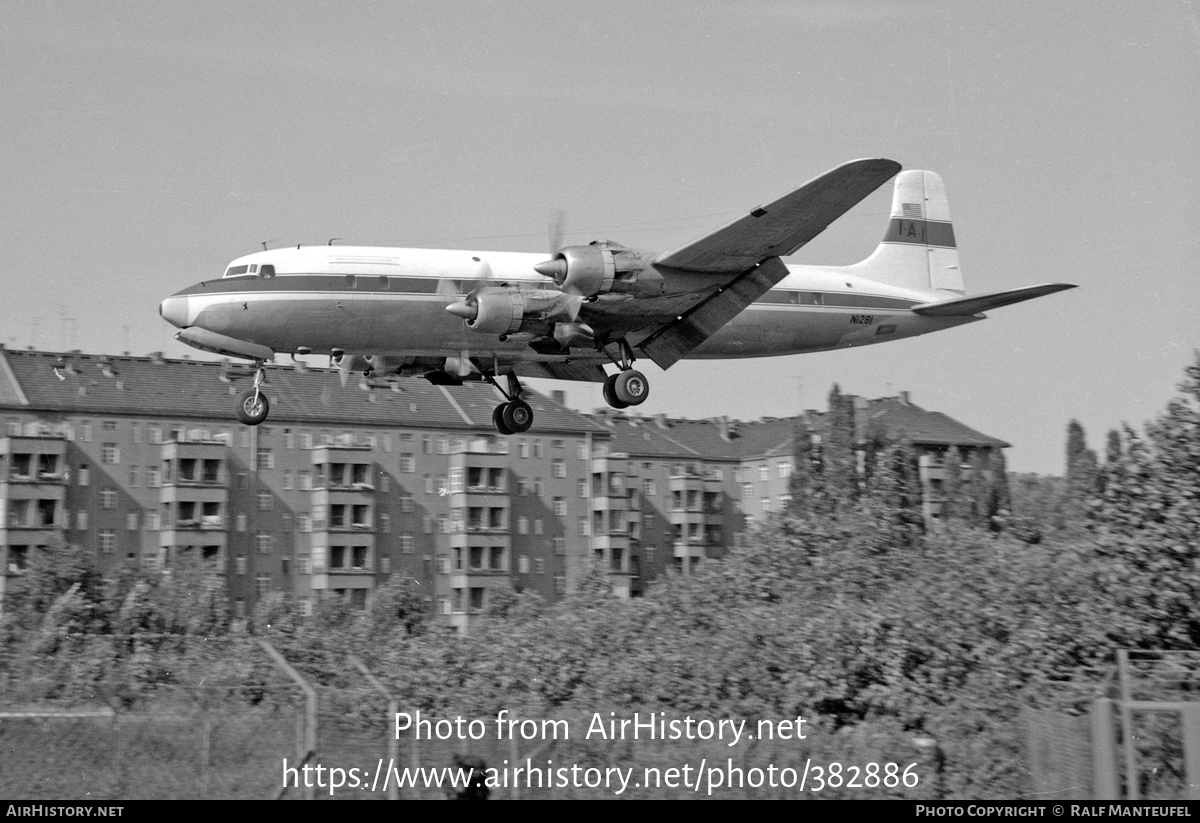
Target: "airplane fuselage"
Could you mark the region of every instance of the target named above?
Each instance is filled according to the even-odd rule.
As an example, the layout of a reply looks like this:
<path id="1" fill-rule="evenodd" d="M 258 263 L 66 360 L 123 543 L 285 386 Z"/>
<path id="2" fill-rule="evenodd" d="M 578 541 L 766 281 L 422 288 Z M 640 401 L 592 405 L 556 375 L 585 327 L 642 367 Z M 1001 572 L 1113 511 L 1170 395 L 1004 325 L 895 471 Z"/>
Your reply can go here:
<path id="1" fill-rule="evenodd" d="M 549 362 L 583 358 L 608 363 L 602 352 L 577 348 L 566 354 L 542 354 L 530 348 L 528 336 L 486 334 L 467 328 L 462 320 L 446 312 L 446 307 L 479 286 L 507 287 L 523 291 L 555 289 L 552 283 L 532 270 L 545 254 L 366 247 L 311 246 L 258 252 L 235 260 L 222 278 L 204 281 L 167 298 L 160 311 L 177 327 L 201 329 L 283 353 L 349 352 L 393 358 L 430 358 L 456 356 Z M 904 289 L 858 277 L 851 267 L 790 266 L 785 278 L 687 355 L 692 359 L 714 359 L 777 356 L 864 345 L 918 335 L 981 319 L 983 315 L 943 318 L 920 316 L 909 308 L 946 297 L 944 291 Z M 634 298 L 623 294 L 606 294 L 584 305 L 582 314 L 607 313 L 635 322 L 637 317 L 671 317 L 673 300 L 689 298 L 709 286 L 690 274 L 685 287 L 673 289 L 671 271 L 665 271 L 662 296 Z M 632 346 L 640 342 L 636 332 L 629 333 Z"/>

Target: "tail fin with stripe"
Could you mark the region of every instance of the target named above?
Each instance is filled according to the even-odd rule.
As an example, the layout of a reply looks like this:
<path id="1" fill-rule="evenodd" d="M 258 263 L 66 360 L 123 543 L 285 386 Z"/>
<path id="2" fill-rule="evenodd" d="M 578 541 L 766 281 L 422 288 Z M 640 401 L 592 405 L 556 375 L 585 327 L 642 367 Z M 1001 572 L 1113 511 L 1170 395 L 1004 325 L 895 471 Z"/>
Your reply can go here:
<path id="1" fill-rule="evenodd" d="M 944 185 L 940 176 L 932 171 L 912 170 L 901 172 L 895 179 L 891 214 L 886 234 L 873 254 L 865 260 L 849 268 L 858 276 L 903 288 L 939 290 L 959 295 L 965 293 Z"/>

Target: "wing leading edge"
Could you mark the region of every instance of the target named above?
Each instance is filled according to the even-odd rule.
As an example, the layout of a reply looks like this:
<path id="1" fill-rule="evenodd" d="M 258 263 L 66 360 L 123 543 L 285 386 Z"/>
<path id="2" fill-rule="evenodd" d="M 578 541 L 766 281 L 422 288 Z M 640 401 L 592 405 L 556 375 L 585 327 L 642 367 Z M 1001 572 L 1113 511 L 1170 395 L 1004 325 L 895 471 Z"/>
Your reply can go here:
<path id="1" fill-rule="evenodd" d="M 788 194 L 680 248 L 655 258 L 654 265 L 695 273 L 736 275 L 678 318 L 655 331 L 638 347 L 664 370 L 689 353 L 785 277 L 789 273 L 779 257 L 793 253 L 900 170 L 900 164 L 886 159 L 853 160 L 816 178 Z"/>
<path id="2" fill-rule="evenodd" d="M 742 273 L 768 258 L 790 255 L 818 235 L 830 224 L 902 169 L 900 164 L 888 159 L 877 158 L 852 161 L 815 178 L 782 198 L 760 207 L 716 230 L 675 250 L 659 255 L 654 261 L 654 265 L 707 273 Z"/>

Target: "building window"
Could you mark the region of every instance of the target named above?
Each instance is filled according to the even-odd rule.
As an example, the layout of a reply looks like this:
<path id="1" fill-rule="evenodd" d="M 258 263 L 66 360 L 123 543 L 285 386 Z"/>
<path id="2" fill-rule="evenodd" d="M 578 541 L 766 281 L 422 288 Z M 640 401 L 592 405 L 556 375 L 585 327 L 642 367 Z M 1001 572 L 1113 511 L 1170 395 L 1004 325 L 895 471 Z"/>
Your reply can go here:
<path id="1" fill-rule="evenodd" d="M 545 562 L 544 558 L 539 557 L 534 559 L 534 573 L 540 575 L 545 573 Z"/>
<path id="2" fill-rule="evenodd" d="M 312 520 L 310 514 L 302 513 L 296 516 L 297 518 L 299 529 L 302 533 L 310 533 L 312 530 Z"/>
<path id="3" fill-rule="evenodd" d="M 246 574 L 247 568 L 247 562 L 245 556 L 239 554 L 235 559 L 235 574 L 242 575 Z"/>
<path id="4" fill-rule="evenodd" d="M 588 518 L 584 516 L 580 516 L 578 519 L 578 532 L 580 536 L 588 536 L 590 530 Z"/>
<path id="5" fill-rule="evenodd" d="M 543 496 L 544 492 L 544 486 L 542 478 L 538 477 L 534 477 L 534 494 L 539 497 Z"/>
<path id="6" fill-rule="evenodd" d="M 413 535 L 408 533 L 400 535 L 399 542 L 400 548 L 402 553 L 409 554 L 413 553 L 415 543 Z"/>
<path id="7" fill-rule="evenodd" d="M 542 535 L 544 527 L 542 518 L 535 518 L 533 521 L 534 535 Z"/>
<path id="8" fill-rule="evenodd" d="M 776 464 L 778 478 L 784 479 L 790 478 L 792 468 L 792 464 L 788 462 L 780 462 Z"/>
<path id="9" fill-rule="evenodd" d="M 299 439 L 300 449 L 305 450 L 310 450 L 313 446 L 313 436 L 311 432 L 301 432 L 299 435 Z"/>
<path id="10" fill-rule="evenodd" d="M 566 469 L 565 462 L 560 459 L 555 459 L 552 464 L 552 473 L 555 478 L 566 478 Z"/>
<path id="11" fill-rule="evenodd" d="M 115 547 L 116 538 L 114 529 L 100 529 L 98 536 L 99 551 L 102 553 L 111 553 Z"/>
<path id="12" fill-rule="evenodd" d="M 518 573 L 523 574 L 529 574 L 529 558 L 525 555 L 520 555 L 518 559 Z"/>
<path id="13" fill-rule="evenodd" d="M 577 493 L 579 498 L 586 498 L 588 495 L 588 485 L 586 479 L 581 479 L 577 481 Z"/>
<path id="14" fill-rule="evenodd" d="M 268 470 L 274 468 L 274 462 L 273 455 L 270 449 L 262 448 L 258 450 L 256 457 L 256 465 L 259 470 Z"/>
<path id="15" fill-rule="evenodd" d="M 139 468 L 135 466 L 130 468 L 129 479 L 129 483 L 130 487 L 137 487 L 139 484 Z"/>
<path id="16" fill-rule="evenodd" d="M 132 512 L 127 514 L 127 531 L 137 531 L 138 527 L 138 513 Z"/>
<path id="17" fill-rule="evenodd" d="M 80 465 L 78 472 L 78 486 L 85 487 L 90 485 L 90 469 L 86 466 Z"/>
<path id="18" fill-rule="evenodd" d="M 258 509 L 261 512 L 271 511 L 273 506 L 273 501 L 271 493 L 260 493 L 257 495 Z"/>
<path id="19" fill-rule="evenodd" d="M 533 442 L 533 457 L 536 459 L 541 459 L 543 456 L 543 442 L 539 439 Z"/>
<path id="20" fill-rule="evenodd" d="M 293 474 L 290 470 L 283 473 L 283 490 L 293 490 L 294 484 Z"/>
<path id="21" fill-rule="evenodd" d="M 588 458 L 587 441 L 580 441 L 577 445 L 577 458 L 580 460 L 585 460 Z"/>
<path id="22" fill-rule="evenodd" d="M 161 515 L 157 512 L 149 512 L 145 514 L 145 527 L 147 531 L 159 531 L 161 527 Z"/>
<path id="23" fill-rule="evenodd" d="M 565 555 L 566 553 L 565 537 L 557 536 L 553 538 L 553 543 L 554 553 L 557 555 Z"/>
<path id="24" fill-rule="evenodd" d="M 105 489 L 100 493 L 101 507 L 105 509 L 115 509 L 117 505 L 117 493 L 111 489 Z"/>
<path id="25" fill-rule="evenodd" d="M 528 458 L 530 453 L 530 448 L 528 440 L 522 440 L 519 444 L 518 453 L 520 458 Z"/>
<path id="26" fill-rule="evenodd" d="M 146 483 L 149 488 L 157 488 L 161 486 L 161 469 L 154 467 L 147 467 L 146 472 Z"/>
<path id="27" fill-rule="evenodd" d="M 415 460 L 412 454 L 406 454 L 408 453 L 399 455 L 399 473 L 411 473 L 415 472 Z"/>
<path id="28" fill-rule="evenodd" d="M 650 479 L 643 480 L 643 493 L 648 496 L 656 496 L 656 485 L 654 481 Z"/>
<path id="29" fill-rule="evenodd" d="M 656 546 L 646 546 L 644 550 L 647 565 L 653 566 L 656 561 Z"/>
<path id="30" fill-rule="evenodd" d="M 761 504 L 761 510 L 765 513 L 771 512 L 771 498 L 767 497 L 763 497 L 760 502 Z"/>
<path id="31" fill-rule="evenodd" d="M 283 430 L 284 434 L 284 445 L 286 449 L 294 449 L 295 445 L 295 439 L 294 434 L 288 427 Z"/>
<path id="32" fill-rule="evenodd" d="M 528 518 L 525 516 L 519 516 L 517 520 L 517 528 L 518 534 L 523 535 L 528 534 Z"/>
<path id="33" fill-rule="evenodd" d="M 389 513 L 383 512 L 385 513 L 380 513 L 380 526 L 383 533 L 391 533 L 391 519 Z"/>
<path id="34" fill-rule="evenodd" d="M 565 499 L 560 497 L 555 497 L 553 500 L 553 511 L 556 516 L 562 517 L 567 514 Z"/>
<path id="35" fill-rule="evenodd" d="M 301 471 L 298 473 L 299 485 L 300 490 L 305 491 L 311 491 L 313 482 L 311 471 Z"/>
<path id="36" fill-rule="evenodd" d="M 445 437 L 440 437 L 438 440 L 438 453 L 442 455 L 447 455 L 450 451 L 450 446 L 449 439 Z"/>
<path id="37" fill-rule="evenodd" d="M 264 554 L 270 553 L 272 546 L 272 537 L 270 534 L 261 532 L 256 535 L 256 544 L 258 552 Z"/>
<path id="38" fill-rule="evenodd" d="M 85 510 L 80 510 L 76 512 L 76 530 L 83 531 L 87 530 L 88 520 L 88 512 Z"/>
<path id="39" fill-rule="evenodd" d="M 119 464 L 119 449 L 116 443 L 107 442 L 102 445 L 101 455 L 102 463 L 107 464 Z"/>
<path id="40" fill-rule="evenodd" d="M 258 574 L 256 577 L 256 594 L 260 596 L 266 594 L 269 590 L 270 580 L 268 575 L 264 574 Z"/>
<path id="41" fill-rule="evenodd" d="M 247 527 L 247 514 L 241 513 L 236 516 L 236 531 L 241 532 L 245 532 Z"/>
<path id="42" fill-rule="evenodd" d="M 401 511 L 405 513 L 409 513 L 413 512 L 415 508 L 414 501 L 411 495 L 406 494 L 400 497 L 400 503 Z"/>
<path id="43" fill-rule="evenodd" d="M 555 592 L 563 595 L 566 591 L 566 580 L 565 575 L 558 574 L 554 578 Z"/>
<path id="44" fill-rule="evenodd" d="M 765 481 L 769 479 L 769 468 L 766 464 L 759 467 L 759 481 Z"/>
<path id="45" fill-rule="evenodd" d="M 85 422 L 80 424 L 80 440 L 83 442 L 92 442 L 92 424 L 89 422 Z"/>

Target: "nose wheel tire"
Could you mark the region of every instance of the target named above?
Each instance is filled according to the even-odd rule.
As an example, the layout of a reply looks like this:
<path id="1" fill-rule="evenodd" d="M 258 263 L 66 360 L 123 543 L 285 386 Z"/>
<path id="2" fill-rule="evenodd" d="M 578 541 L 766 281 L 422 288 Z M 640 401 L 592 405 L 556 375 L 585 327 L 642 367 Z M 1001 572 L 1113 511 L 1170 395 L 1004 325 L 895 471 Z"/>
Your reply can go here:
<path id="1" fill-rule="evenodd" d="M 244 424 L 252 426 L 258 425 L 267 419 L 269 412 L 269 403 L 265 394 L 255 389 L 249 389 L 238 396 L 235 410 L 238 420 Z"/>
<path id="2" fill-rule="evenodd" d="M 528 430 L 533 422 L 533 413 L 531 407 L 524 401 L 518 398 L 502 405 L 501 417 L 504 424 L 512 433 L 520 433 Z"/>
<path id="3" fill-rule="evenodd" d="M 624 372 L 619 372 L 609 379 L 613 381 L 611 395 L 627 406 L 640 406 L 650 395 L 650 382 L 643 373 L 627 368 Z M 608 383 L 606 379 L 605 388 L 607 389 Z M 609 399 L 606 392 L 605 400 Z"/>

